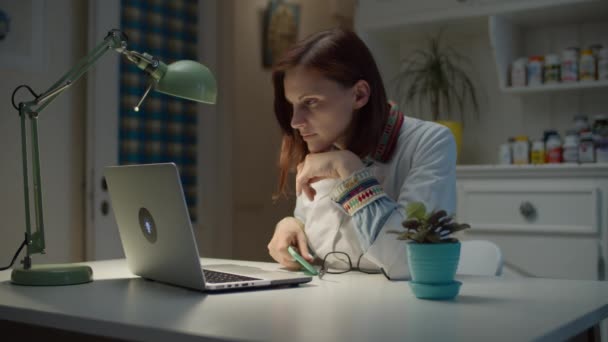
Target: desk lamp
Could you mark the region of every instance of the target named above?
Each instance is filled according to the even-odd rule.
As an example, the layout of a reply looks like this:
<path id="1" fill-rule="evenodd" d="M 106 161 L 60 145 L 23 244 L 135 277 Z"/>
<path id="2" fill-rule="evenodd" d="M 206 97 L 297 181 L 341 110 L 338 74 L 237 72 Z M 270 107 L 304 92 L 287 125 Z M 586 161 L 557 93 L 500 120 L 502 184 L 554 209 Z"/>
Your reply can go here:
<path id="1" fill-rule="evenodd" d="M 152 77 L 150 83 L 134 110 L 138 111 L 141 104 L 152 88 L 159 92 L 180 98 L 211 104 L 215 103 L 217 91 L 215 78 L 208 68 L 198 62 L 187 60 L 178 61 L 167 65 L 148 54 L 127 50 L 127 36 L 119 30 L 110 30 L 103 41 L 45 92 L 39 95 L 26 85 L 18 86 L 13 93 L 12 104 L 19 112 L 21 124 L 21 138 L 23 165 L 23 179 L 25 210 L 25 239 L 19 248 L 8 268 L 12 265 L 23 247 L 26 246 L 26 255 L 21 262 L 24 266 L 14 268 L 11 277 L 13 283 L 23 285 L 65 285 L 85 283 L 92 281 L 92 269 L 85 265 L 60 264 L 48 265 L 32 265 L 31 254 L 45 254 L 45 246 L 42 199 L 42 187 L 40 173 L 37 120 L 39 115 L 54 99 L 71 86 L 96 63 L 96 61 L 108 51 L 113 50 L 123 55 Z M 34 202 L 35 232 L 31 232 L 27 142 L 26 119 L 30 120 L 30 134 L 33 190 Z M 35 98 L 30 101 L 15 104 L 14 98 L 17 91 L 24 86 Z"/>

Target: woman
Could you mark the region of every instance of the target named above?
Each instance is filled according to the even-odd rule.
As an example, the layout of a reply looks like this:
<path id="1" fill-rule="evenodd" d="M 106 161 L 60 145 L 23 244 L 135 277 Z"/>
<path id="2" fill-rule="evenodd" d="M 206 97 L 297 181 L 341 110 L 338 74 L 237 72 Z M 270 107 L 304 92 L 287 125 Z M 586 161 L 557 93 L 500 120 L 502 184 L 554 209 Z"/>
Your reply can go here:
<path id="1" fill-rule="evenodd" d="M 275 95 L 274 111 L 283 135 L 280 160 L 279 194 L 286 194 L 287 176 L 290 171 L 296 171 L 295 185 L 297 198 L 294 216 L 279 221 L 268 247 L 270 255 L 278 262 L 289 269 L 299 269 L 298 265 L 286 250 L 291 244 L 309 261 L 314 261 L 313 252 L 320 260 L 341 251 L 350 257 L 352 267 L 360 262 L 367 267 L 381 268 L 391 279 L 408 278 L 405 244 L 386 231 L 401 229 L 401 223 L 405 218 L 404 207 L 411 201 L 422 201 L 428 209 L 443 209 L 450 213 L 455 211 L 455 171 L 456 151 L 454 139 L 448 129 L 437 124 L 406 117 L 388 102 L 380 75 L 371 53 L 355 33 L 337 29 L 317 33 L 291 47 L 274 67 L 273 80 Z"/>

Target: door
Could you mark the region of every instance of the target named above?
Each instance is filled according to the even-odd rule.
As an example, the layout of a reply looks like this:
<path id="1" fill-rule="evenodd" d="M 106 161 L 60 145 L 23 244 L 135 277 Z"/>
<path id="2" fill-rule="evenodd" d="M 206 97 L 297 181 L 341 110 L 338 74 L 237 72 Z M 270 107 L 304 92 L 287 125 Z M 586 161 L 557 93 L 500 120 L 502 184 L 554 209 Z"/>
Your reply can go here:
<path id="1" fill-rule="evenodd" d="M 87 73 L 87 143 L 86 172 L 86 260 L 98 260 L 124 257 L 116 223 L 110 204 L 109 195 L 103 181 L 104 166 L 117 165 L 119 161 L 119 69 L 120 55 L 110 51 Z M 197 154 L 200 161 L 197 190 L 199 219 L 194 226 L 200 250 L 205 256 L 228 257 L 232 254 L 231 178 L 221 176 L 231 174 L 231 159 L 227 157 L 231 150 L 231 115 L 220 116 L 219 112 L 231 112 L 230 96 L 222 96 L 216 106 L 206 105 L 199 106 L 199 143 Z M 222 65 L 217 57 L 219 42 L 217 38 L 219 27 L 230 26 L 232 21 L 219 22 L 220 4 L 215 0 L 199 1 L 200 21 L 199 28 L 200 42 L 198 51 L 201 61 L 216 73 L 216 79 L 221 80 L 222 69 L 232 70 L 232 64 Z M 120 28 L 121 0 L 89 1 L 89 50 L 100 43 L 110 29 Z M 232 86 L 219 81 L 221 94 L 228 94 Z M 232 10 L 234 4 L 227 1 L 223 6 Z"/>
<path id="2" fill-rule="evenodd" d="M 86 180 L 86 260 L 98 260 L 124 257 L 116 223 L 109 202 L 109 195 L 103 179 L 103 167 L 118 164 L 119 68 L 119 61 L 120 55 L 109 50 L 87 74 L 87 135 Z M 89 0 L 88 49 L 91 49 L 102 41 L 109 30 L 120 27 L 120 0 L 111 0 L 103 1 Z"/>

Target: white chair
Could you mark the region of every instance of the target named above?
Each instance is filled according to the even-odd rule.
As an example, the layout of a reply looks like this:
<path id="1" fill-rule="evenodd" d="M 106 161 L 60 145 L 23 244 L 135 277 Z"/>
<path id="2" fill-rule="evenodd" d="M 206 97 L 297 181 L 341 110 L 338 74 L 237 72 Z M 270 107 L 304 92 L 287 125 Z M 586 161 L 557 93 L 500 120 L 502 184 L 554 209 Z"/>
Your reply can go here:
<path id="1" fill-rule="evenodd" d="M 485 240 L 471 240 L 467 241 L 461 241 L 461 254 L 459 264 L 457 270 L 457 275 L 481 275 L 498 276 L 502 274 L 503 261 L 502 254 L 499 247 L 492 242 Z"/>

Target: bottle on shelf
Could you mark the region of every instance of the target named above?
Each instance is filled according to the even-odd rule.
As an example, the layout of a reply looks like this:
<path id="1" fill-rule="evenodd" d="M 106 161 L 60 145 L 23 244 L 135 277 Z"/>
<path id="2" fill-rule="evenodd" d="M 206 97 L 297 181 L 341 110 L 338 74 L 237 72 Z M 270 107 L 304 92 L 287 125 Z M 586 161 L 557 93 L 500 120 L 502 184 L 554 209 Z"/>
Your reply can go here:
<path id="1" fill-rule="evenodd" d="M 542 139 L 545 145 L 548 139 L 551 135 L 559 135 L 559 132 L 558 134 L 557 130 L 550 129 L 543 131 L 543 139 Z"/>
<path id="2" fill-rule="evenodd" d="M 579 115 L 574 116 L 574 128 L 578 134 L 583 133 L 581 132 L 589 131 L 591 127 L 589 123 L 588 118 L 586 115 L 579 114 Z"/>
<path id="3" fill-rule="evenodd" d="M 527 84 L 530 86 L 534 86 L 543 85 L 544 56 L 533 56 L 529 58 L 527 66 Z"/>
<path id="4" fill-rule="evenodd" d="M 543 71 L 544 69 L 544 75 L 543 79 L 545 84 L 552 84 L 559 83 L 561 79 L 560 72 L 561 67 L 560 58 L 557 54 L 549 54 L 545 56 L 545 61 Z"/>
<path id="5" fill-rule="evenodd" d="M 599 65 L 600 53 L 603 47 L 601 44 L 596 44 L 589 45 L 589 49 L 591 49 L 593 54 L 595 65 L 595 80 L 599 80 Z"/>
<path id="6" fill-rule="evenodd" d="M 596 115 L 594 118 L 593 131 L 593 135 L 595 150 L 595 158 L 596 162 L 601 163 L 608 162 L 608 115 L 605 115 Z"/>
<path id="7" fill-rule="evenodd" d="M 561 163 L 563 159 L 562 158 L 562 144 L 560 136 L 556 131 L 548 131 L 550 132 L 546 137 L 546 163 Z"/>
<path id="8" fill-rule="evenodd" d="M 530 146 L 528 137 L 524 135 L 516 136 L 513 146 L 513 164 L 519 165 L 530 164 Z"/>
<path id="9" fill-rule="evenodd" d="M 604 48 L 599 51 L 598 56 L 597 64 L 598 74 L 598 80 L 608 80 L 608 48 Z"/>
<path id="10" fill-rule="evenodd" d="M 532 143 L 531 156 L 531 163 L 537 165 L 544 164 L 545 162 L 545 145 L 543 141 L 539 139 L 540 140 L 536 140 Z"/>
<path id="11" fill-rule="evenodd" d="M 591 49 L 585 49 L 581 52 L 579 72 L 579 77 L 580 81 L 596 81 L 596 63 L 595 58 Z"/>
<path id="12" fill-rule="evenodd" d="M 580 132 L 579 153 L 579 163 L 595 163 L 595 156 L 593 136 L 590 130 Z"/>
<path id="13" fill-rule="evenodd" d="M 561 62 L 561 82 L 574 82 L 578 81 L 579 70 L 579 52 L 578 48 L 572 47 L 566 49 L 562 51 Z"/>
<path id="14" fill-rule="evenodd" d="M 563 146 L 563 163 L 579 163 L 579 138 L 577 130 L 568 130 L 566 134 L 565 140 Z"/>
<path id="15" fill-rule="evenodd" d="M 512 164 L 512 158 L 511 143 L 507 142 L 500 145 L 499 148 L 498 163 L 502 165 L 507 165 Z"/>
<path id="16" fill-rule="evenodd" d="M 523 57 L 524 58 L 519 58 L 512 63 L 511 68 L 511 87 L 521 87 L 526 86 L 527 76 L 527 58 Z"/>

